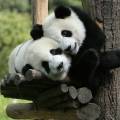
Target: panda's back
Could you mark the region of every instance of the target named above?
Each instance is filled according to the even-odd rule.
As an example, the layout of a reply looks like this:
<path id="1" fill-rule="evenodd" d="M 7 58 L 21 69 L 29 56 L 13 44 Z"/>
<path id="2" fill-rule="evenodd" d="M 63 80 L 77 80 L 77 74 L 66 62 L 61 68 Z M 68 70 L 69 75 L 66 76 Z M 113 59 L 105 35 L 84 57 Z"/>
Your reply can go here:
<path id="1" fill-rule="evenodd" d="M 22 69 L 24 65 L 25 60 L 24 62 L 24 59 L 25 53 L 29 45 L 31 44 L 32 40 L 29 40 L 17 46 L 12 52 L 9 57 L 9 64 L 8 62 L 9 68 L 9 73 L 13 73 L 13 74 L 17 72 L 15 71 L 20 72 L 21 72 Z"/>
<path id="2" fill-rule="evenodd" d="M 44 56 L 49 54 L 51 52 L 49 52 L 52 47 L 54 49 L 58 47 L 58 43 L 55 41 L 49 38 L 45 37 L 42 38 L 37 40 L 32 43 L 29 47 L 27 51 L 28 53 L 26 54 L 31 54 L 29 53 L 33 54 L 37 54 L 37 53 L 44 58 Z"/>

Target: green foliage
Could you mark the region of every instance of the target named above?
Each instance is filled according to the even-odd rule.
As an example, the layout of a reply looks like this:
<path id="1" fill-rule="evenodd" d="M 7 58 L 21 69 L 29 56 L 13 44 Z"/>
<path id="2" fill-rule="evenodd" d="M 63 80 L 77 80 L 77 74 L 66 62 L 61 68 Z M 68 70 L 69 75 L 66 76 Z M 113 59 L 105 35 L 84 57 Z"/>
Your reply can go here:
<path id="1" fill-rule="evenodd" d="M 81 6 L 81 0 L 49 0 L 49 5 L 51 10 L 52 9 L 56 6 L 61 5 L 68 5 Z"/>
<path id="2" fill-rule="evenodd" d="M 9 98 L 4 98 L 1 94 L 0 97 L 0 120 L 14 120 L 10 118 L 6 115 L 6 108 L 8 104 L 21 103 L 30 103 L 30 101 L 24 100 L 13 99 Z M 23 120 L 23 119 L 22 118 L 22 120 Z"/>
<path id="3" fill-rule="evenodd" d="M 8 59 L 8 55 L 9 57 L 10 52 L 15 46 L 23 41 L 28 39 L 30 38 L 29 34 L 31 25 L 30 26 L 31 20 L 28 14 L 20 14 L 20 13 L 18 14 L 17 12 L 13 12 L 3 11 L 4 12 L 0 12 L 0 78 L 2 78 L 4 74 L 6 74 L 8 69 L 7 65 Z"/>
<path id="4" fill-rule="evenodd" d="M 5 9 L 13 11 L 14 10 L 20 12 L 25 12 L 30 11 L 30 4 L 28 4 L 29 2 L 29 0 L 0 0 L 0 10 L 7 10 Z"/>
<path id="5" fill-rule="evenodd" d="M 12 99 L 6 99 L 2 96 L 0 94 L 0 109 L 1 107 L 0 112 L 0 120 L 13 120 L 9 118 L 8 118 L 5 112 L 7 105 L 7 104 L 12 102 Z"/>

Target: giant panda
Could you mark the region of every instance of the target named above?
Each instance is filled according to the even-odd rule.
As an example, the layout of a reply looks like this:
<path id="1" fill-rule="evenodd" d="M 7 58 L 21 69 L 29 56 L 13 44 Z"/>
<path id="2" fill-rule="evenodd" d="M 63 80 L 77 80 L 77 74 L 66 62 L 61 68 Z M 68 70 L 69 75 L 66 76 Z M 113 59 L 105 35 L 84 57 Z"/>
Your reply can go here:
<path id="1" fill-rule="evenodd" d="M 61 49 L 72 58 L 72 61 L 70 69 L 68 75 L 70 78 L 72 82 L 71 84 L 73 84 L 77 87 L 86 86 L 92 90 L 93 91 L 97 89 L 100 85 L 102 78 L 106 72 L 108 73 L 110 69 L 112 69 L 120 66 L 120 50 L 118 50 L 107 52 L 101 52 L 101 48 L 104 46 L 106 36 L 96 23 L 96 22 L 91 19 L 85 12 L 80 9 L 76 7 L 70 6 L 71 7 L 62 6 L 58 6 L 46 19 L 43 25 L 37 25 L 39 24 L 34 25 L 31 31 L 31 35 L 34 40 L 38 39 L 39 38 L 44 35 L 56 41 Z"/>
<path id="2" fill-rule="evenodd" d="M 80 9 L 76 7 L 71 6 L 71 7 L 62 6 L 58 6 L 45 20 L 43 24 L 43 26 L 39 25 L 35 25 L 32 30 L 31 33 L 32 38 L 34 39 L 38 38 L 43 34 L 48 37 L 52 38 L 52 39 L 57 41 L 63 50 L 70 52 L 72 54 L 74 54 L 79 53 L 79 54 L 83 53 L 86 49 L 93 48 L 99 51 L 104 44 L 105 40 L 105 35 L 99 27 L 85 12 Z"/>
<path id="3" fill-rule="evenodd" d="M 34 40 L 35 40 L 42 36 L 43 35 L 51 38 L 57 42 L 58 42 L 59 46 L 65 53 L 70 55 L 72 59 L 72 65 L 70 69 L 69 75 L 74 79 L 73 75 L 74 76 L 81 80 L 79 81 L 83 81 L 85 84 L 87 83 L 89 78 L 93 78 L 91 76 L 97 68 L 97 67 L 99 64 L 99 53 L 101 49 L 101 48 L 104 44 L 105 40 L 105 35 L 95 22 L 83 11 L 80 9 L 76 7 L 70 7 L 62 6 L 58 6 L 46 19 L 43 24 L 44 25 L 35 25 L 31 31 L 31 35 Z M 77 85 L 79 85 L 77 81 Z"/>
<path id="4" fill-rule="evenodd" d="M 52 80 L 60 80 L 60 81 L 64 79 L 67 75 L 71 62 L 71 61 L 70 57 L 69 57 L 63 53 L 61 49 L 58 47 L 58 43 L 56 41 L 52 40 L 51 39 L 46 37 L 42 37 L 35 41 L 31 40 L 26 41 L 26 42 L 19 45 L 14 49 L 10 55 L 9 60 L 9 73 L 12 74 L 21 73 L 24 75 L 28 69 L 35 69 L 39 71 Z"/>

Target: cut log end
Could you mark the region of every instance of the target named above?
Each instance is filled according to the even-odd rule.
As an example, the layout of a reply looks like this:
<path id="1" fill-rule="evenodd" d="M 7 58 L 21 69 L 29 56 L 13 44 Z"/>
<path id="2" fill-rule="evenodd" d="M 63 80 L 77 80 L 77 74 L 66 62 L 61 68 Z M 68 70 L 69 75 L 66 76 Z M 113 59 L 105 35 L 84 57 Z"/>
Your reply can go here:
<path id="1" fill-rule="evenodd" d="M 93 98 L 91 90 L 87 89 L 89 88 L 84 87 L 83 88 L 79 88 L 78 91 L 78 99 L 81 104 L 85 104 L 89 102 L 91 102 L 89 101 Z"/>
<path id="2" fill-rule="evenodd" d="M 69 89 L 69 94 L 72 99 L 76 99 L 78 95 L 77 89 L 73 86 L 70 86 Z"/>
<path id="3" fill-rule="evenodd" d="M 63 93 L 67 93 L 68 92 L 68 88 L 67 84 L 61 84 L 61 90 Z"/>
<path id="4" fill-rule="evenodd" d="M 101 111 L 100 107 L 96 104 L 94 103 L 90 103 L 86 105 L 81 108 L 78 109 L 76 113 L 77 113 L 78 118 L 81 120 L 96 120 L 100 117 Z"/>

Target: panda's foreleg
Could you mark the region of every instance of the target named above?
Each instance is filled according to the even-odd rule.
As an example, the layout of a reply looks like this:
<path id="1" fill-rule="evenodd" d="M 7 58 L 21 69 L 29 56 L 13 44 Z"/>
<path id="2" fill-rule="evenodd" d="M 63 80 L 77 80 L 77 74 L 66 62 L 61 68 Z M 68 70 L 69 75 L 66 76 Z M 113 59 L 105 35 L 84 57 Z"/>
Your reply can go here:
<path id="1" fill-rule="evenodd" d="M 120 49 L 116 49 L 116 50 L 109 51 L 101 53 L 100 60 L 100 68 L 106 70 L 104 69 L 109 69 L 107 70 L 116 68 L 120 67 Z"/>
<path id="2" fill-rule="evenodd" d="M 80 55 L 79 58 L 78 56 L 74 62 L 75 63 L 71 68 L 70 72 L 70 76 L 74 79 L 78 87 L 83 86 L 87 86 L 85 87 L 92 88 L 93 86 L 93 82 L 95 85 L 94 81 L 95 82 L 93 78 L 97 68 L 98 68 L 99 64 L 99 56 L 96 50 L 92 49 L 90 49 L 86 51 L 82 54 L 84 55 Z"/>
<path id="3" fill-rule="evenodd" d="M 29 69 L 33 69 L 33 68 L 30 64 L 26 64 L 22 69 L 22 74 L 25 75 L 25 74 Z"/>

